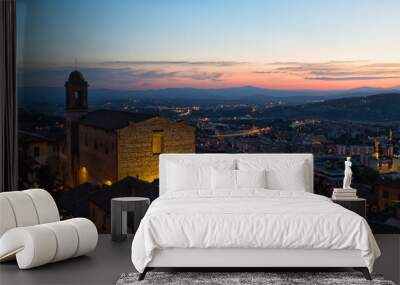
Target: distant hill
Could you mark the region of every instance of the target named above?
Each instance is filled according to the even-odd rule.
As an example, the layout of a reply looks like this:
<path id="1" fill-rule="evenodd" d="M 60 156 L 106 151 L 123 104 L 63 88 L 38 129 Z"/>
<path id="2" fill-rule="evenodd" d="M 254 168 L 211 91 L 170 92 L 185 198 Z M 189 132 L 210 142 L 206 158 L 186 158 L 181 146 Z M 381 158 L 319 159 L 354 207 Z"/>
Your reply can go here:
<path id="1" fill-rule="evenodd" d="M 360 97 L 345 98 L 328 100 L 322 102 L 306 104 L 294 106 L 281 106 L 270 109 L 262 114 L 266 117 L 277 118 L 297 119 L 304 118 L 313 118 L 318 119 L 341 120 L 366 121 L 381 122 L 400 121 L 400 92 L 398 93 L 392 93 L 375 95 Z"/>
<path id="2" fill-rule="evenodd" d="M 99 89 L 89 89 L 89 107 L 94 108 L 107 102 L 116 102 L 121 103 L 136 100 L 141 104 L 164 105 L 189 105 L 191 104 L 202 105 L 236 103 L 259 104 L 274 101 L 282 101 L 288 104 L 301 104 L 337 98 L 344 98 L 364 96 L 381 93 L 400 92 L 400 89 L 360 88 L 342 91 L 289 90 L 281 90 L 260 88 L 249 86 L 215 89 L 183 88 L 172 88 L 153 90 L 121 90 Z M 65 91 L 63 87 L 26 87 L 18 89 L 18 95 L 20 107 L 33 110 L 57 114 L 61 114 L 64 110 L 65 98 Z"/>

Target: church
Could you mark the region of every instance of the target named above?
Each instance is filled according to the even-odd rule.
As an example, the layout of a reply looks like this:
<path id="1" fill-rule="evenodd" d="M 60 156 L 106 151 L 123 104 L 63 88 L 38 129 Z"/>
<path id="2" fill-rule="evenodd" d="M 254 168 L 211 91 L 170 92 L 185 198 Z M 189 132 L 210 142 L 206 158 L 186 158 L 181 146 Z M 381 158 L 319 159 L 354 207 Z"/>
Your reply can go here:
<path id="1" fill-rule="evenodd" d="M 152 182 L 158 178 L 158 160 L 160 153 L 195 153 L 195 127 L 183 122 L 177 122 L 170 119 L 152 115 L 132 112 L 105 110 L 98 110 L 88 113 L 88 83 L 80 72 L 76 70 L 71 72 L 65 85 L 66 103 L 65 115 L 66 123 L 67 171 L 67 185 L 73 187 L 86 182 L 97 184 L 103 184 L 110 185 L 128 176 L 134 177 L 143 181 Z"/>

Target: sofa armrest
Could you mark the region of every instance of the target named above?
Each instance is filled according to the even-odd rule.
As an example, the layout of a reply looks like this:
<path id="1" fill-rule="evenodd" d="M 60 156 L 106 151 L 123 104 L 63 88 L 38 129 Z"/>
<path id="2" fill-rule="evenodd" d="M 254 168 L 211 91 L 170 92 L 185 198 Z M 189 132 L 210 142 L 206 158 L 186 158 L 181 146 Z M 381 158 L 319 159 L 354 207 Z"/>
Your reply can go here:
<path id="1" fill-rule="evenodd" d="M 95 226 L 90 220 L 83 218 L 75 218 L 69 220 L 26 227 L 19 227 L 8 230 L 0 239 L 0 261 L 10 260 L 15 256 L 20 269 L 27 269 L 43 265 L 48 263 L 55 262 L 86 254 L 94 250 L 96 247 L 98 239 L 98 234 Z"/>

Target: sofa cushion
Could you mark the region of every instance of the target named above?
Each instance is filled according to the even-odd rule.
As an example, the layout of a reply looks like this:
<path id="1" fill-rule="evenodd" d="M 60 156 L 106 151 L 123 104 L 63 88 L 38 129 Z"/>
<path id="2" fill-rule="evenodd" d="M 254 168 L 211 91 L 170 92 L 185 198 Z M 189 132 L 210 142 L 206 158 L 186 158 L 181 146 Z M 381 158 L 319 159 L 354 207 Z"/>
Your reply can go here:
<path id="1" fill-rule="evenodd" d="M 0 237 L 6 232 L 11 229 L 16 227 L 17 226 L 15 217 L 10 203 L 7 198 L 3 195 L 0 194 Z"/>
<path id="2" fill-rule="evenodd" d="M 55 202 L 53 198 L 48 191 L 41 189 L 30 189 L 21 191 L 26 194 L 30 197 L 34 204 L 39 221 L 38 220 L 39 224 L 55 222 L 60 220 L 58 209 Z"/>
<path id="3" fill-rule="evenodd" d="M 32 200 L 29 195 L 28 195 L 22 191 L 12 191 L 0 193 L 0 195 L 7 199 L 13 211 L 15 221 L 17 227 L 31 226 L 39 224 L 39 220 L 35 206 Z"/>
<path id="4" fill-rule="evenodd" d="M 18 227 L 8 230 L 0 239 L 0 261 L 7 260 L 15 256 L 20 269 L 27 269 L 62 260 L 83 255 L 94 250 L 97 244 L 98 239 L 98 235 L 96 227 L 90 220 L 82 218 L 76 218 L 67 220 L 51 223 L 25 227 Z"/>

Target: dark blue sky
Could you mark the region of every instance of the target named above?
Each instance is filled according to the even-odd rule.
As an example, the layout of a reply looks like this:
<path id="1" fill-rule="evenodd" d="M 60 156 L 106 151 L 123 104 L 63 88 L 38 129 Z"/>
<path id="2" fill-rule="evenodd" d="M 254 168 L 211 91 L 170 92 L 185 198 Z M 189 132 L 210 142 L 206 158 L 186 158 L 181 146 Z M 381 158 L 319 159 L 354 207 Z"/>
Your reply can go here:
<path id="1" fill-rule="evenodd" d="M 400 76 L 400 1 L 396 0 L 300 0 L 154 0 L 17 0 L 19 57 L 19 64 L 26 72 L 26 85 L 59 85 L 74 66 L 74 60 L 78 60 L 78 67 L 86 72 L 93 86 L 116 88 L 148 88 L 193 86 L 198 87 L 219 87 L 249 85 L 277 88 L 342 89 L 363 86 L 395 86 Z"/>

